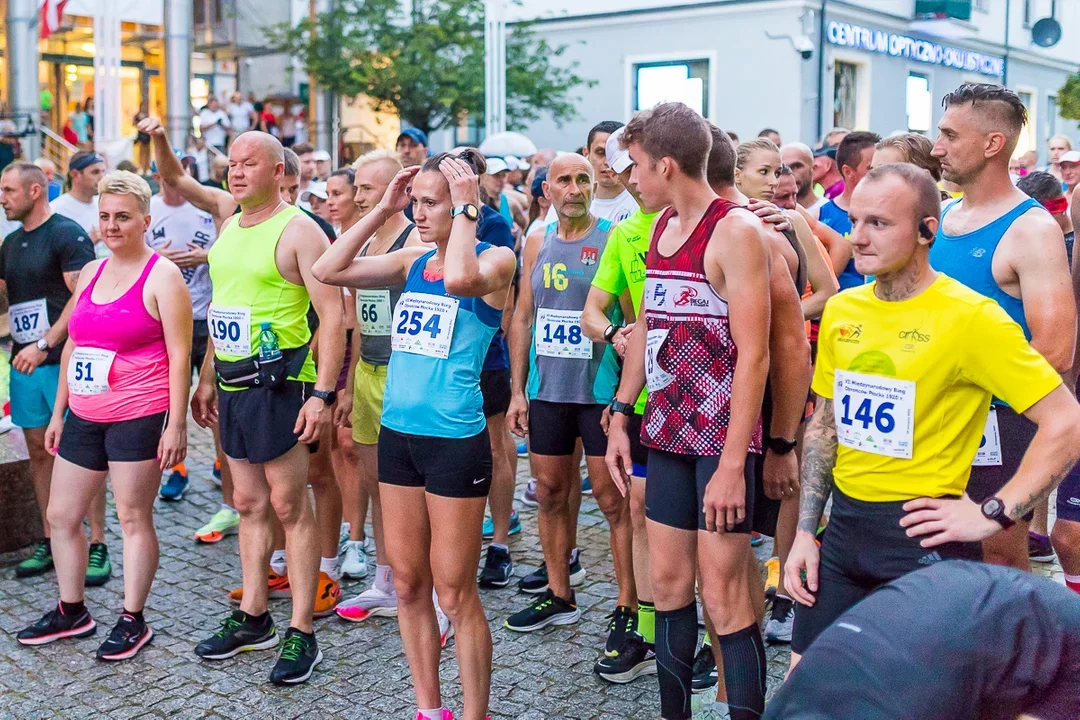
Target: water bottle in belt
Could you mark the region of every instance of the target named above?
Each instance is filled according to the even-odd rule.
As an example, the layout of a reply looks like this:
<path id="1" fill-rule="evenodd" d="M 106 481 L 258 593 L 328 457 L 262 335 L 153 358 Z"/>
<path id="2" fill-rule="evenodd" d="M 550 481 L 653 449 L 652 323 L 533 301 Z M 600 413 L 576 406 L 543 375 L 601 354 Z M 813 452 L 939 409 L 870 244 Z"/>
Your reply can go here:
<path id="1" fill-rule="evenodd" d="M 262 322 L 259 337 L 259 360 L 260 364 L 264 364 L 282 359 L 282 354 L 279 348 L 277 335 L 271 328 L 270 322 Z"/>

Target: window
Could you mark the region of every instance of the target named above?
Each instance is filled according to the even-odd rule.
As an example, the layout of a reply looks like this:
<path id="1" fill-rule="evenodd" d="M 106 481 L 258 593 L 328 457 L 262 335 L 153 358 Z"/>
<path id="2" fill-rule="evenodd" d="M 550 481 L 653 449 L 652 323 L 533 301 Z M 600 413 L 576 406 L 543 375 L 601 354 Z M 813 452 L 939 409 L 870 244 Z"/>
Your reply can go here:
<path id="1" fill-rule="evenodd" d="M 856 105 L 858 70 L 858 66 L 852 63 L 837 61 L 834 67 L 834 91 L 833 120 L 832 125 L 836 127 L 853 128 L 857 127 Z"/>
<path id="2" fill-rule="evenodd" d="M 660 103 L 679 101 L 694 109 L 704 117 L 709 117 L 709 59 L 693 59 L 663 62 L 641 63 L 633 65 L 632 84 L 633 112 L 651 108 Z"/>
<path id="3" fill-rule="evenodd" d="M 929 76 L 909 72 L 906 88 L 906 102 L 907 124 L 908 131 L 922 133 L 928 132 L 931 128 L 933 99 L 931 93 Z"/>
<path id="4" fill-rule="evenodd" d="M 974 0 L 973 5 L 973 9 L 983 12 L 989 12 L 989 0 Z"/>
<path id="5" fill-rule="evenodd" d="M 1056 133 L 1056 122 L 1058 114 L 1057 99 L 1055 95 L 1048 95 L 1047 102 L 1047 117 L 1048 125 L 1047 130 L 1048 137 L 1053 137 Z"/>
<path id="6" fill-rule="evenodd" d="M 1031 0 L 1024 0 L 1023 5 L 1023 28 L 1030 28 L 1032 24 L 1032 4 Z"/>
<path id="7" fill-rule="evenodd" d="M 1024 127 L 1021 132 L 1014 155 L 1017 157 L 1030 150 L 1036 149 L 1035 128 L 1037 124 L 1036 119 L 1036 110 L 1033 93 L 1025 90 L 1018 90 L 1017 93 L 1022 103 L 1027 110 L 1028 114 L 1028 122 Z"/>

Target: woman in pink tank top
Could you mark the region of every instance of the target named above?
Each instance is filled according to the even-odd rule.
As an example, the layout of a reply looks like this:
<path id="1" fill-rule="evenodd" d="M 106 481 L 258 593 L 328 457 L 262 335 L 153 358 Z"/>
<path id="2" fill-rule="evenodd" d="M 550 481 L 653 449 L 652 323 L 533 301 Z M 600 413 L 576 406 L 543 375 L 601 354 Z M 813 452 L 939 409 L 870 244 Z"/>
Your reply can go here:
<path id="1" fill-rule="evenodd" d="M 88 548 L 81 524 L 94 497 L 103 489 L 107 473 L 111 478 L 123 538 L 125 595 L 119 621 L 96 654 L 100 660 L 123 660 L 134 656 L 153 636 L 141 614 L 158 565 L 159 548 L 151 516 L 162 470 L 182 461 L 186 453 L 186 414 L 191 374 L 192 311 L 190 297 L 180 269 L 145 245 L 144 234 L 149 226 L 150 188 L 143 179 L 129 172 L 114 172 L 101 179 L 99 210 L 101 236 L 114 256 L 86 265 L 75 292 L 53 416 L 45 435 L 45 447 L 56 456 L 47 515 L 52 532 L 52 549 L 61 598 L 58 606 L 17 636 L 22 644 L 39 645 L 67 637 L 82 637 L 93 633 L 96 626 L 83 601 Z"/>

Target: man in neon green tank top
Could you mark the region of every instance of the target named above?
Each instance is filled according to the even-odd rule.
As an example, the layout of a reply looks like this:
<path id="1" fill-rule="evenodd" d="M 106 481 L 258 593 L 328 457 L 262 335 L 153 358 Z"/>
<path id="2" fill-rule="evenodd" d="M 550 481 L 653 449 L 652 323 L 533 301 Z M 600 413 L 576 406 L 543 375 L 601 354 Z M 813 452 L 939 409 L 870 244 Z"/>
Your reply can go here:
<path id="1" fill-rule="evenodd" d="M 267 133 L 247 132 L 230 147 L 229 186 L 242 214 L 225 222 L 208 260 L 214 289 L 208 317 L 214 349 L 208 352 L 192 404 L 193 418 L 208 427 L 219 415 L 222 445 L 234 477 L 234 499 L 242 518 L 240 544 L 244 591 L 240 610 L 233 612 L 216 634 L 198 645 L 195 652 L 206 660 L 225 659 L 245 650 L 266 649 L 279 644 L 275 628 L 267 610 L 267 568 L 271 551 L 271 508 L 285 528 L 293 611 L 281 654 L 270 676 L 276 685 L 304 682 L 321 659 L 312 625 L 320 557 L 316 521 L 306 493 L 309 447 L 329 425 L 336 381 L 344 357 L 343 320 L 340 290 L 315 281 L 310 268 L 329 244 L 322 230 L 299 210 L 283 202 L 278 188 L 284 169 L 281 143 Z M 319 316 L 318 368 L 307 349 L 311 334 L 305 317 L 310 302 Z M 266 325 L 274 332 L 282 359 L 273 363 L 260 338 Z M 215 375 L 221 393 L 213 392 Z"/>

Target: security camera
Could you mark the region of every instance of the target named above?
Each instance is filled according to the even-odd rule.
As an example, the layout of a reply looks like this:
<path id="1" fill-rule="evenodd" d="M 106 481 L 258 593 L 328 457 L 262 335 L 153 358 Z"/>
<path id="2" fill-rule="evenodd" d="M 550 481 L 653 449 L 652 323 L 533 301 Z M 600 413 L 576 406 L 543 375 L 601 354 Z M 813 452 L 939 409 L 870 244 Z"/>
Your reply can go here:
<path id="1" fill-rule="evenodd" d="M 791 39 L 793 47 L 800 55 L 804 60 L 808 60 L 813 57 L 814 45 L 811 39 L 805 35 L 799 35 L 792 38 Z"/>

